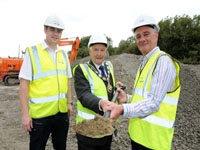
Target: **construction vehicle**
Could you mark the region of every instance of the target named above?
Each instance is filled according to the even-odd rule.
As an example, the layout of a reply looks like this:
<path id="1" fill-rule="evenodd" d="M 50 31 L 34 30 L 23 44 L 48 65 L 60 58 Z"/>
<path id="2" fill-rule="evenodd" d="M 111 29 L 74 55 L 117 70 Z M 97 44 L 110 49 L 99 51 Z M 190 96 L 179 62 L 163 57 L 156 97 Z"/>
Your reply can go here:
<path id="1" fill-rule="evenodd" d="M 20 80 L 15 80 L 18 79 L 18 75 L 23 61 L 22 57 L 21 59 L 17 58 L 1 58 L 0 56 L 0 81 L 4 82 L 5 85 L 12 85 L 20 82 L 18 81 Z"/>
<path id="2" fill-rule="evenodd" d="M 0 57 L 0 82 L 2 82 L 6 85 L 11 85 L 18 84 L 19 82 L 18 77 L 21 66 L 23 62 L 23 58 L 4 58 Z M 78 48 L 79 48 L 80 41 L 78 37 L 77 36 L 75 40 L 69 40 L 73 38 L 62 38 L 58 44 L 60 46 L 65 46 L 72 45 L 72 48 L 70 56 L 70 64 L 72 64 L 74 60 L 76 60 L 78 52 Z"/>
<path id="3" fill-rule="evenodd" d="M 72 45 L 72 50 L 70 56 L 70 61 L 69 59 L 71 65 L 75 59 L 76 60 L 78 52 L 79 44 L 80 44 L 80 40 L 77 36 L 75 40 L 69 40 L 72 38 L 62 38 L 58 44 L 60 46 L 65 46 Z"/>

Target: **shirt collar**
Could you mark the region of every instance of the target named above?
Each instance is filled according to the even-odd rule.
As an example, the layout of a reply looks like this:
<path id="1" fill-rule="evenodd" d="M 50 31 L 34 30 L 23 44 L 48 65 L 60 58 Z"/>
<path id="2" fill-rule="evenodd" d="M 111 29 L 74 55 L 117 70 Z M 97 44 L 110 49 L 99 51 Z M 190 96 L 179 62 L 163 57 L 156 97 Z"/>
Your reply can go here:
<path id="1" fill-rule="evenodd" d="M 96 68 L 99 70 L 99 67 L 104 64 L 104 62 L 100 65 L 98 65 L 93 62 Z"/>
<path id="2" fill-rule="evenodd" d="M 99 72 L 99 67 L 104 64 L 105 61 L 103 61 L 101 65 L 99 65 L 95 64 L 91 59 L 91 63 L 93 63 L 93 64 Z"/>
<path id="3" fill-rule="evenodd" d="M 49 50 L 53 51 L 53 50 L 49 48 L 45 41 L 45 40 L 41 43 L 42 45 L 42 49 L 45 50 Z M 57 49 L 54 51 L 57 52 L 62 49 L 57 45 Z"/>
<path id="4" fill-rule="evenodd" d="M 140 59 L 141 62 L 148 60 L 151 56 L 161 50 L 160 49 L 159 47 L 156 47 L 146 55 L 145 56 L 141 56 Z"/>

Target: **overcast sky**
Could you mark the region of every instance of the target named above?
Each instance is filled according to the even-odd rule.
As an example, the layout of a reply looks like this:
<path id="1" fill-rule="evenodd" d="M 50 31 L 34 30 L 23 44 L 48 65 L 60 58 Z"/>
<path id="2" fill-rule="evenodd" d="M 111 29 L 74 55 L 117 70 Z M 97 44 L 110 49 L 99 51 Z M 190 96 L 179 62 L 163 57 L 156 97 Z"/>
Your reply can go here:
<path id="1" fill-rule="evenodd" d="M 159 21 L 167 17 L 172 17 L 185 14 L 191 17 L 200 14 L 200 0 L 185 0 L 187 1 L 179 0 L 133 0 L 0 0 L 0 30 L 1 28 L 0 40 L 1 44 L 0 57 L 5 57 L 9 56 L 17 58 L 19 49 L 23 51 L 26 47 L 34 45 L 43 41 L 45 37 L 43 29 L 43 25 L 46 18 L 49 14 L 56 14 L 62 18 L 65 24 L 66 29 L 64 31 L 62 37 L 81 37 L 90 35 L 96 33 L 102 33 L 113 39 L 113 46 L 118 46 L 120 40 L 125 40 L 132 35 L 131 29 L 134 23 L 134 20 L 141 14 L 146 14 L 153 15 L 157 21 Z"/>

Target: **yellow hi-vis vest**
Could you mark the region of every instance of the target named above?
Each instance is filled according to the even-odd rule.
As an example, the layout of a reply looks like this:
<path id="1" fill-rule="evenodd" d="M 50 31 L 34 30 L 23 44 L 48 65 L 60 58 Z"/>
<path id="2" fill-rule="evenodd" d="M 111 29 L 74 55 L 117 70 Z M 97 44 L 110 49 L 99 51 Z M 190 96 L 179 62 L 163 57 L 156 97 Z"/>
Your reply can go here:
<path id="1" fill-rule="evenodd" d="M 92 70 L 87 64 L 80 64 L 80 66 L 86 79 L 87 79 L 90 85 L 91 91 L 94 95 L 102 99 L 107 100 L 108 100 L 107 88 L 106 87 L 102 79 L 93 71 Z M 76 123 L 82 122 L 83 120 L 94 119 L 96 113 L 93 111 L 83 106 L 79 100 L 77 100 L 77 110 Z M 112 76 L 113 81 L 113 85 L 115 88 L 115 83 L 113 67 L 111 63 L 112 62 L 107 61 L 108 67 Z M 78 65 L 73 69 L 73 73 L 74 75 L 75 70 Z"/>
<path id="2" fill-rule="evenodd" d="M 67 100 L 68 84 L 67 67 L 69 64 L 70 66 L 69 61 L 67 56 L 63 50 L 58 51 L 56 55 L 56 66 L 51 57 L 46 50 L 42 49 L 42 45 L 38 43 L 38 45 L 27 48 L 28 53 L 29 52 L 31 59 L 33 76 L 32 77 L 32 81 L 29 85 L 29 113 L 32 118 L 40 118 L 54 115 L 58 113 L 59 112 L 67 112 Z"/>
<path id="3" fill-rule="evenodd" d="M 164 98 L 162 102 L 158 111 L 148 116 L 143 118 L 139 118 L 131 119 L 129 121 L 129 129 L 128 127 L 129 134 L 132 140 L 148 148 L 156 150 L 170 150 L 174 131 L 174 124 L 175 120 L 178 101 L 181 87 L 180 86 L 179 75 L 180 67 L 179 65 L 172 57 L 165 53 L 161 51 L 155 53 L 148 61 L 144 68 L 143 69 L 141 73 L 140 71 L 140 67 L 137 73 L 133 91 L 132 99 L 131 103 L 136 103 L 134 102 L 140 101 L 146 98 L 150 90 L 150 86 L 153 72 L 155 68 L 157 62 L 159 58 L 163 55 L 168 55 L 172 60 L 175 66 L 176 70 L 176 78 L 174 83 L 175 87 L 173 91 L 174 92 L 167 93 Z"/>

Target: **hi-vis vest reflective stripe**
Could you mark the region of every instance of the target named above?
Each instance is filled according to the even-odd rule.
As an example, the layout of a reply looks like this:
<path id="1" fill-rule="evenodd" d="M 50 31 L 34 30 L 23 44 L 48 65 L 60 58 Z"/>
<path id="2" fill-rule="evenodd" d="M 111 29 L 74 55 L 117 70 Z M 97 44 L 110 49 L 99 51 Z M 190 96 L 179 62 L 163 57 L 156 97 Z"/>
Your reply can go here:
<path id="1" fill-rule="evenodd" d="M 87 64 L 80 64 L 80 66 L 82 70 L 84 75 L 88 81 L 90 85 L 91 90 L 91 94 L 92 93 L 96 96 L 103 99 L 108 100 L 108 96 L 106 87 L 104 83 L 101 78 L 100 78 L 89 68 Z M 84 108 L 78 99 L 77 104 L 77 110 L 76 123 L 82 122 L 83 120 L 92 119 L 94 118 L 96 113 L 93 111 L 85 107 Z M 113 83 L 115 87 L 115 82 L 113 68 L 112 64 L 108 61 L 107 62 L 113 79 Z M 77 66 L 73 69 L 73 73 L 74 73 Z"/>
<path id="2" fill-rule="evenodd" d="M 67 67 L 69 64 L 70 66 L 69 61 L 67 56 L 63 50 L 58 51 L 56 55 L 56 66 L 55 64 L 50 56 L 47 51 L 42 49 L 42 45 L 38 44 L 37 46 L 33 46 L 26 49 L 29 53 L 31 58 L 32 68 L 33 74 L 32 81 L 29 85 L 29 113 L 32 118 L 40 118 L 49 116 L 54 115 L 59 112 L 67 112 L 67 92 L 68 90 L 67 86 L 68 84 Z"/>
<path id="3" fill-rule="evenodd" d="M 180 91 L 180 87 L 179 74 L 180 68 L 178 63 L 172 58 L 167 54 L 161 51 L 155 53 L 148 61 L 144 68 L 143 69 L 141 73 L 139 68 L 134 85 L 134 87 L 131 104 L 132 103 L 134 103 L 138 101 L 142 100 L 146 98 L 150 90 L 150 86 L 153 72 L 155 68 L 156 64 L 160 56 L 166 55 L 169 56 L 172 60 L 175 66 L 176 70 L 176 77 L 174 85 L 175 85 L 173 92 L 167 93 L 162 102 L 158 111 L 148 116 L 143 118 L 139 118 L 131 119 L 129 121 L 129 133 L 132 140 L 142 145 L 151 149 L 158 150 L 170 150 L 174 131 L 174 125 L 176 114 L 177 107 Z"/>

